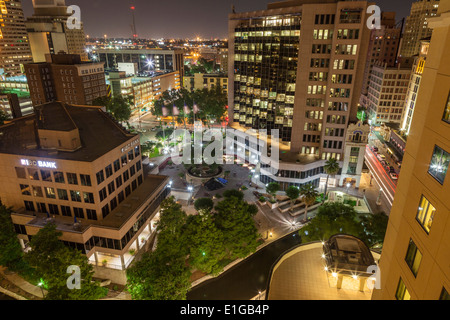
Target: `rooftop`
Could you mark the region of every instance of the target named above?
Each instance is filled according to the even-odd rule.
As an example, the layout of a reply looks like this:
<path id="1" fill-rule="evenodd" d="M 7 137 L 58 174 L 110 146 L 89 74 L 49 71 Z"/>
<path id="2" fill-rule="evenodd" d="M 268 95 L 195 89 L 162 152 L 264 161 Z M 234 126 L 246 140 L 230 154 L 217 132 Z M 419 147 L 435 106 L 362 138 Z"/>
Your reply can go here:
<path id="1" fill-rule="evenodd" d="M 279 159 L 283 162 L 298 164 L 307 165 L 321 160 L 317 155 L 311 155 L 301 154 L 297 152 L 290 152 L 290 146 L 284 142 L 282 142 L 280 138 L 280 142 L 278 145 L 279 151 L 280 149 Z M 239 123 L 233 122 L 229 122 L 229 129 L 233 129 L 238 130 L 242 132 L 246 132 L 250 129 L 240 125 Z M 270 137 L 268 137 L 267 141 L 270 145 L 272 142 Z"/>
<path id="2" fill-rule="evenodd" d="M 337 289 L 336 280 L 329 273 L 324 270 L 324 261 L 322 257 L 323 252 L 321 243 L 312 243 L 297 247 L 283 255 L 274 267 L 270 279 L 270 285 L 267 289 L 267 300 L 371 300 L 372 292 L 366 286 L 364 291 L 359 291 L 359 282 L 352 283 L 353 279 L 350 277 L 345 278 L 344 283 L 341 289 Z M 379 255 L 374 254 L 379 260 Z"/>
<path id="3" fill-rule="evenodd" d="M 348 235 L 334 235 L 323 245 L 323 251 L 327 265 L 330 270 L 351 274 L 358 272 L 359 273 L 366 273 L 369 266 L 375 265 L 375 262 L 369 249 L 365 243 L 359 239 Z"/>
<path id="4" fill-rule="evenodd" d="M 93 161 L 137 136 L 129 133 L 122 128 L 107 114 L 98 107 L 69 105 L 59 102 L 53 102 L 34 108 L 37 110 L 42 110 L 43 119 L 37 121 L 39 116 L 39 112 L 34 114 L 16 119 L 0 127 L 0 153 L 11 154 L 34 157 L 41 157 L 64 160 L 92 162 Z M 39 148 L 38 137 L 36 131 L 36 124 L 40 129 L 60 131 L 68 131 L 78 128 L 82 147 L 74 152 L 55 151 L 50 152 Z"/>

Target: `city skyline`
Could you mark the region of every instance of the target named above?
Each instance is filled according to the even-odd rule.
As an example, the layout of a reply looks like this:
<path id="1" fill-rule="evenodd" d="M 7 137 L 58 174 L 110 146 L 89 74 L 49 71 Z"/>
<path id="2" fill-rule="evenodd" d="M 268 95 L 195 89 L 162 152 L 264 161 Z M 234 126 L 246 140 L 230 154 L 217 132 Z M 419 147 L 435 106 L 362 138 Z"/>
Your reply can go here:
<path id="1" fill-rule="evenodd" d="M 0 224 L 0 300 L 179 300 L 182 308 L 162 307 L 178 316 L 251 315 L 281 317 L 270 301 L 337 300 L 450 300 L 450 180 L 450 69 L 447 62 L 450 48 L 450 0 L 222 0 L 218 1 L 70 0 L 0 0 Z M 194 301 L 258 301 L 214 307 L 195 307 Z M 344 312 L 330 309 L 334 316 Z"/>
<path id="2" fill-rule="evenodd" d="M 192 38 L 199 37 L 203 39 L 219 38 L 223 39 L 227 37 L 227 29 L 228 15 L 231 11 L 231 5 L 235 5 L 236 12 L 242 12 L 264 10 L 269 3 L 278 2 L 274 0 L 245 0 L 237 1 L 231 0 L 209 1 L 205 0 L 160 2 L 146 2 L 142 0 L 128 1 L 109 0 L 107 7 L 102 6 L 102 0 L 89 1 L 85 0 L 67 0 L 66 5 L 78 5 L 81 9 L 81 19 L 84 24 L 86 35 L 92 37 L 103 37 L 106 33 L 107 37 L 131 38 L 132 33 L 131 24 L 132 18 L 129 9 L 132 5 L 136 7 L 135 13 L 137 33 L 140 38 L 156 39 L 163 38 Z M 401 0 L 395 1 L 379 0 L 374 2 L 384 11 L 396 11 L 398 23 L 404 17 L 408 17 L 413 0 Z M 32 0 L 22 0 L 25 17 L 33 15 Z M 166 14 L 160 14 L 168 10 L 172 11 Z"/>

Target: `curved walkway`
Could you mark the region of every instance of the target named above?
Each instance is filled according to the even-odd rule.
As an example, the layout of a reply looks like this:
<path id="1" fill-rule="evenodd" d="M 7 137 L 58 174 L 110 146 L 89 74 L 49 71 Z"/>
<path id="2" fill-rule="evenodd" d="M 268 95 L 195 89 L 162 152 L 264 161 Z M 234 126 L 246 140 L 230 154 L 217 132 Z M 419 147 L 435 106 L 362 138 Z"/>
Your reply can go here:
<path id="1" fill-rule="evenodd" d="M 287 250 L 300 243 L 301 239 L 297 234 L 298 230 L 278 240 L 267 245 L 246 259 L 233 266 L 227 271 L 215 278 L 205 281 L 191 290 L 187 295 L 187 300 L 249 300 L 254 298 L 261 291 L 265 290 L 270 269 L 279 256 Z"/>

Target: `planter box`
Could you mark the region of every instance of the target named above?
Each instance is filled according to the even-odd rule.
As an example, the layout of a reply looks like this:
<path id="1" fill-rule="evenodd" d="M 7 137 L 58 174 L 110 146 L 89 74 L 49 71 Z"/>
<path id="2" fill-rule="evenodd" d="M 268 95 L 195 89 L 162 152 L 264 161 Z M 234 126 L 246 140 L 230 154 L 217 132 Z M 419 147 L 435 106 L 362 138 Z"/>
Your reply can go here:
<path id="1" fill-rule="evenodd" d="M 266 202 L 262 202 L 258 200 L 258 203 L 262 206 L 263 206 L 268 202 L 264 201 Z"/>
<path id="2" fill-rule="evenodd" d="M 266 202 L 267 206 L 271 208 L 272 209 L 273 209 L 277 208 L 279 204 L 277 203 Z"/>

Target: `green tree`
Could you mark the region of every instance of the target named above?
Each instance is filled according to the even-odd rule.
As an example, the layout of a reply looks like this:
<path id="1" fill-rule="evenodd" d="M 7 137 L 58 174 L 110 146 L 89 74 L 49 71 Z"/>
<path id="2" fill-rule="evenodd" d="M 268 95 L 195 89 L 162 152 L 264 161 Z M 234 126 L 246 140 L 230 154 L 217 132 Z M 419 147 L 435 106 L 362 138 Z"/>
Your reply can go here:
<path id="1" fill-rule="evenodd" d="M 357 237 L 360 236 L 363 231 L 362 224 L 356 221 L 357 213 L 353 207 L 340 203 L 333 202 L 331 203 L 327 203 L 319 207 L 317 215 L 312 219 L 310 223 L 299 231 L 299 234 L 302 238 L 302 242 L 305 243 L 315 241 L 327 241 L 332 235 L 339 234 L 349 234 Z"/>
<path id="2" fill-rule="evenodd" d="M 141 260 L 137 262 L 127 270 L 127 289 L 134 300 L 185 300 L 187 293 L 191 287 L 190 276 L 190 271 L 185 262 L 185 256 L 180 254 L 169 256 L 158 247 L 154 252 L 148 252 L 144 254 Z"/>
<path id="3" fill-rule="evenodd" d="M 299 198 L 300 194 L 300 190 L 298 187 L 294 186 L 290 186 L 286 191 L 286 195 L 290 198 L 291 202 L 291 208 L 295 203 L 295 201 Z"/>
<path id="4" fill-rule="evenodd" d="M 211 89 L 206 88 L 191 92 L 183 88 L 179 90 L 172 90 L 163 92 L 161 96 L 154 102 L 154 106 L 151 109 L 152 114 L 161 118 L 161 120 L 163 115 L 162 108 L 166 106 L 167 112 L 167 116 L 172 117 L 173 115 L 173 106 L 175 105 L 178 109 L 180 113 L 175 120 L 178 123 L 184 123 L 186 128 L 187 122 L 192 124 L 194 119 L 193 110 L 194 103 L 198 105 L 199 111 L 195 116 L 196 121 L 206 121 L 209 127 L 211 121 L 215 121 L 219 122 L 223 120 L 226 114 L 227 96 L 223 89 L 217 86 Z M 189 112 L 185 114 L 184 106 L 188 106 Z"/>
<path id="5" fill-rule="evenodd" d="M 223 196 L 226 198 L 236 197 L 237 199 L 242 200 L 244 199 L 244 193 L 238 190 L 234 189 L 230 189 L 223 192 Z"/>
<path id="6" fill-rule="evenodd" d="M 257 207 L 235 197 L 229 197 L 218 203 L 215 208 L 215 222 L 218 228 L 223 231 L 224 237 L 223 246 L 228 252 L 230 259 L 243 258 L 254 252 L 258 245 L 259 235 L 255 226 L 253 218 L 258 211 Z"/>
<path id="7" fill-rule="evenodd" d="M 160 221 L 157 226 L 158 235 L 157 242 L 157 249 L 153 252 L 148 252 L 144 254 L 142 259 L 127 270 L 127 279 L 128 289 L 133 299 L 140 300 L 185 300 L 187 292 L 190 288 L 190 271 L 186 264 L 186 258 L 189 252 L 185 227 L 187 220 L 187 215 L 182 209 L 181 205 L 177 204 L 174 197 L 170 197 L 163 201 L 161 205 Z"/>
<path id="8" fill-rule="evenodd" d="M 209 214 L 200 215 L 190 216 L 189 219 L 186 230 L 190 251 L 189 252 L 189 261 L 191 266 L 205 273 L 216 275 L 220 273 L 223 269 L 221 262 L 226 256 L 227 254 L 223 248 L 224 234 L 215 224 L 213 215 Z"/>
<path id="9" fill-rule="evenodd" d="M 5 121 L 10 120 L 9 116 L 3 111 L 5 110 L 0 109 L 0 125 L 3 125 Z"/>
<path id="10" fill-rule="evenodd" d="M 305 204 L 306 205 L 305 210 L 305 216 L 304 220 L 306 221 L 307 220 L 307 216 L 308 208 L 313 205 L 314 205 L 317 200 L 317 198 L 319 195 L 318 191 L 315 188 L 312 184 L 306 184 L 308 185 L 303 185 L 300 189 L 300 193 Z"/>
<path id="11" fill-rule="evenodd" d="M 169 128 L 167 128 L 163 130 L 159 130 L 156 135 L 156 138 L 161 141 L 165 141 L 173 134 L 174 130 L 175 129 Z"/>
<path id="12" fill-rule="evenodd" d="M 173 196 L 164 200 L 161 205 L 160 215 L 160 219 L 157 225 L 158 237 L 158 248 L 159 248 L 168 256 L 186 256 L 188 251 L 188 245 L 183 232 L 187 219 L 187 214 L 182 210 L 182 206 L 175 202 L 175 198 Z"/>
<path id="13" fill-rule="evenodd" d="M 45 287 L 48 293 L 44 299 L 51 300 L 94 300 L 102 298 L 107 292 L 105 288 L 101 288 L 98 283 L 92 280 L 94 275 L 93 266 L 89 264 L 86 256 L 79 251 L 65 246 L 59 239 L 63 233 L 56 230 L 56 225 L 50 222 L 36 234 L 31 240 L 30 245 L 32 250 L 24 256 L 26 261 L 36 269 L 36 273 L 44 282 Z M 67 280 L 70 276 L 67 272 L 68 266 L 79 266 L 81 273 L 81 290 L 70 290 L 67 286 Z"/>
<path id="14" fill-rule="evenodd" d="M 279 184 L 275 182 L 270 182 L 266 188 L 266 192 L 271 196 L 271 202 L 273 202 L 275 201 L 275 197 L 277 193 L 280 189 L 280 185 Z"/>
<path id="15" fill-rule="evenodd" d="M 133 100 L 132 97 L 119 95 L 115 95 L 111 98 L 107 97 L 100 97 L 94 100 L 93 103 L 94 106 L 101 106 L 106 107 L 106 110 L 113 115 L 113 116 L 117 121 L 126 122 L 130 119 L 132 111 Z"/>
<path id="16" fill-rule="evenodd" d="M 388 224 L 389 218 L 384 212 L 373 214 L 369 214 L 361 217 L 360 219 L 361 223 L 364 228 L 364 232 L 359 237 L 364 240 L 371 247 L 377 245 L 382 246 L 385 237 Z"/>
<path id="17" fill-rule="evenodd" d="M 0 265 L 4 266 L 15 271 L 20 263 L 23 256 L 23 252 L 21 248 L 20 244 L 11 219 L 11 210 L 3 205 L 0 200 Z"/>
<path id="18" fill-rule="evenodd" d="M 336 159 L 332 158 L 328 160 L 327 160 L 324 166 L 324 170 L 327 175 L 327 178 L 325 186 L 324 196 L 322 201 L 325 202 L 325 199 L 327 195 L 328 185 L 330 175 L 334 176 L 339 173 L 340 168 L 339 164 Z"/>
<path id="19" fill-rule="evenodd" d="M 359 107 L 357 113 L 357 119 L 358 119 L 363 122 L 367 120 L 368 119 L 367 110 L 363 107 Z"/>
<path id="20" fill-rule="evenodd" d="M 208 198 L 199 198 L 194 202 L 194 206 L 195 208 L 199 213 L 199 214 L 203 215 L 211 213 L 211 212 L 214 207 L 214 203 L 212 199 Z"/>

